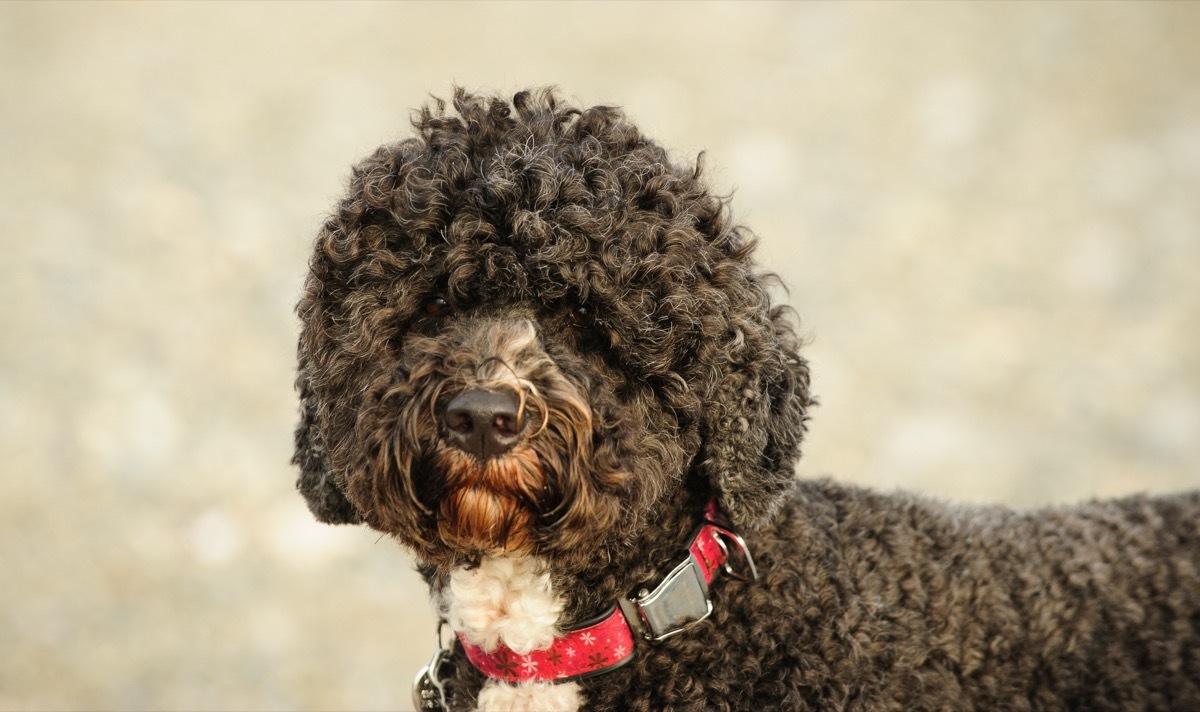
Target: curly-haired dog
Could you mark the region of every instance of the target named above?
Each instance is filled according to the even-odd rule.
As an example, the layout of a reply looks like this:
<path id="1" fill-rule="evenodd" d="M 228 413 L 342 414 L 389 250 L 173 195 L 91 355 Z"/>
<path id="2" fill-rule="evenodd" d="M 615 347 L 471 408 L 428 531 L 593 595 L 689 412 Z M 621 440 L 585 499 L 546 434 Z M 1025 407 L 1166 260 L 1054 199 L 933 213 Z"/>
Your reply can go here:
<path id="1" fill-rule="evenodd" d="M 298 485 L 318 519 L 335 523 L 365 522 L 411 549 L 453 636 L 421 683 L 422 704 L 438 705 L 440 684 L 452 709 L 1114 710 L 1200 710 L 1200 494 L 1129 499 L 1033 512 L 963 507 L 794 478 L 793 468 L 812 396 L 789 312 L 769 298 L 769 279 L 752 263 L 753 236 L 732 222 L 726 201 L 708 191 L 698 167 L 681 167 L 612 107 L 571 108 L 549 91 L 519 93 L 510 101 L 457 91 L 451 112 L 439 101 L 416 118 L 417 137 L 381 148 L 354 169 L 348 193 L 319 232 L 300 311 Z"/>

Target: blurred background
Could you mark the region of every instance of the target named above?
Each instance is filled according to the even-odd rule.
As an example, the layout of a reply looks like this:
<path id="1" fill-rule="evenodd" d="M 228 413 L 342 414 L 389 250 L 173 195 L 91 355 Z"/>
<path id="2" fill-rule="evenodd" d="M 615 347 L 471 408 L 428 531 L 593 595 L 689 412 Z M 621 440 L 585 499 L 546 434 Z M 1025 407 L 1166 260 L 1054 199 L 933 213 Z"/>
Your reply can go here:
<path id="1" fill-rule="evenodd" d="M 821 406 L 815 413 L 800 473 L 953 499 L 1028 506 L 1200 486 L 1200 4 L 414 3 L 377 4 L 7 3 L 0 5 L 0 693 L 0 709 L 319 710 L 406 709 L 413 672 L 432 652 L 433 622 L 424 587 L 400 547 L 366 530 L 314 524 L 293 486 L 295 304 L 314 232 L 339 194 L 351 164 L 379 144 L 407 136 L 410 111 L 454 84 L 504 91 L 551 83 L 582 104 L 617 103 L 686 163 L 705 149 L 710 178 L 762 238 L 761 261 L 783 275 L 802 320 Z"/>

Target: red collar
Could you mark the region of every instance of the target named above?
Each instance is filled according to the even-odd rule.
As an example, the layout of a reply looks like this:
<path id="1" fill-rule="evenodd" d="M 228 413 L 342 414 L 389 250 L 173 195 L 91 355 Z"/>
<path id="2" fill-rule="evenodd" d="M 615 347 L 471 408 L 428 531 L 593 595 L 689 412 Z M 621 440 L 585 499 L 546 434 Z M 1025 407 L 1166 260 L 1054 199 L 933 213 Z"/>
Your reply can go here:
<path id="1" fill-rule="evenodd" d="M 612 609 L 598 618 L 583 623 L 557 637 L 550 647 L 523 655 L 516 654 L 502 644 L 490 653 L 458 636 L 469 661 L 487 677 L 506 682 L 554 682 L 574 680 L 614 670 L 631 660 L 635 651 L 635 638 L 656 642 L 681 632 L 707 617 L 713 611 L 707 588 L 721 570 L 736 578 L 742 578 L 728 566 L 729 543 L 736 547 L 752 577 L 758 576 L 743 539 L 718 522 L 718 511 L 714 500 L 706 507 L 704 521 L 692 538 L 686 556 L 654 587 L 640 587 L 628 597 L 622 597 Z"/>

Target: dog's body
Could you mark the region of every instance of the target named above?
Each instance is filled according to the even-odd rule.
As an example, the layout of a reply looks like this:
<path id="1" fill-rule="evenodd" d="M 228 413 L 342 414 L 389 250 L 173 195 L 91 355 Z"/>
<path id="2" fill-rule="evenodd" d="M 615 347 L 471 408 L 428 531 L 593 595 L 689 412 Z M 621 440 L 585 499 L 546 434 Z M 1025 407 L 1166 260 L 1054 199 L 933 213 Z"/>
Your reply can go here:
<path id="1" fill-rule="evenodd" d="M 809 407 L 808 374 L 787 311 L 771 304 L 765 276 L 754 270 L 750 233 L 730 222 L 726 202 L 709 194 L 697 170 L 680 168 L 612 108 L 563 108 L 551 93 L 519 94 L 509 103 L 458 93 L 453 117 L 440 104 L 417 119 L 420 137 L 381 149 L 357 167 L 348 193 L 319 235 L 303 300 L 299 384 L 304 409 L 296 440 L 301 489 L 323 522 L 362 522 L 393 535 L 414 552 L 441 613 L 459 638 L 448 665 L 439 667 L 453 709 L 1013 709 L 1200 709 L 1200 493 L 1157 499 L 1141 498 L 1030 513 L 957 507 L 793 478 L 793 468 Z M 755 581 L 717 572 L 704 590 L 712 615 L 674 626 L 665 641 L 644 641 L 630 596 L 655 587 L 679 562 L 706 518 L 742 534 L 759 570 Z M 555 680 L 540 653 L 619 601 L 636 642 L 592 654 L 598 674 Z M 475 652 L 513 656 L 500 679 L 487 679 L 467 657 Z M 736 549 L 731 533 L 716 533 L 711 543 Z M 734 551 L 729 571 L 750 566 Z"/>

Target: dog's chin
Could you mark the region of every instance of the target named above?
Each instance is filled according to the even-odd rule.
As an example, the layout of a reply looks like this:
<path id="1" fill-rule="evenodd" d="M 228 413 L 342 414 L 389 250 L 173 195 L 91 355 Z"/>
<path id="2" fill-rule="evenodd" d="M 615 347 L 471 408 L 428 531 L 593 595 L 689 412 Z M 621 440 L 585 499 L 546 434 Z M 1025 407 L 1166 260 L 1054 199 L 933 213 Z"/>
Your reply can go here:
<path id="1" fill-rule="evenodd" d="M 438 535 L 443 542 L 460 552 L 513 553 L 530 552 L 534 543 L 538 504 L 546 491 L 546 478 L 536 453 L 531 448 L 519 447 L 507 455 L 482 461 L 450 449 L 441 450 L 436 458 L 443 480 L 448 486 L 447 491 L 442 494 L 438 514 Z"/>
<path id="2" fill-rule="evenodd" d="M 465 553 L 529 553 L 533 548 L 535 515 L 529 506 L 515 497 L 480 486 L 470 486 L 457 489 L 443 499 L 439 515 L 439 536 L 448 546 Z"/>

